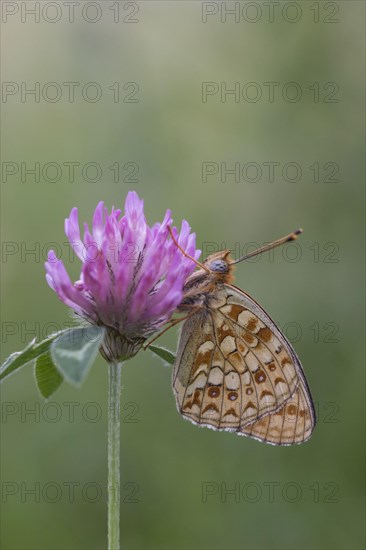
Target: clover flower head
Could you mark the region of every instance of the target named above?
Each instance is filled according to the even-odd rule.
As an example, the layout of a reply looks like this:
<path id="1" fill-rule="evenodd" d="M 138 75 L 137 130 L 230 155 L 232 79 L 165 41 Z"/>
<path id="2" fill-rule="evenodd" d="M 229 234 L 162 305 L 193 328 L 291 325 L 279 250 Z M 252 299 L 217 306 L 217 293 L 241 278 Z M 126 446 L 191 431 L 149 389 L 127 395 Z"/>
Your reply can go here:
<path id="1" fill-rule="evenodd" d="M 124 216 L 119 209 L 112 208 L 111 213 L 100 201 L 93 214 L 92 232 L 85 223 L 83 240 L 80 233 L 77 208 L 72 209 L 69 217 L 65 221 L 65 232 L 75 253 L 82 262 L 80 278 L 73 284 L 62 261 L 50 250 L 45 266 L 47 282 L 61 300 L 79 316 L 92 324 L 105 327 L 107 331 L 100 352 L 109 361 L 120 361 L 134 355 L 149 336 L 161 328 L 170 318 L 182 300 L 184 282 L 195 269 L 195 263 L 184 255 L 171 238 L 168 228 L 172 224 L 171 211 L 166 212 L 163 222 L 148 227 L 145 219 L 143 202 L 135 192 L 129 192 L 126 198 Z M 200 252 L 195 246 L 195 234 L 191 232 L 189 224 L 183 220 L 180 233 L 175 226 L 171 228 L 176 241 L 191 257 L 198 259 Z"/>

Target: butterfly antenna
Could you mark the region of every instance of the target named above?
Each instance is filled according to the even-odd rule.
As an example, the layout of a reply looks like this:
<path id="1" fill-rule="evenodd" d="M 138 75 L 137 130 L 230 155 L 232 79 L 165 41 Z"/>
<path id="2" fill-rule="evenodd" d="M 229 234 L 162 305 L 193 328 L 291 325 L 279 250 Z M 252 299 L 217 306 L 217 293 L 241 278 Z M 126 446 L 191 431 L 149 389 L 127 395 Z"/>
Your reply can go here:
<path id="1" fill-rule="evenodd" d="M 300 228 L 295 231 L 283 237 L 264 246 L 230 263 L 230 265 L 235 264 L 267 251 L 275 248 L 288 242 L 296 240 L 299 234 L 300 234 L 304 231 Z"/>
<path id="2" fill-rule="evenodd" d="M 171 226 L 167 226 L 168 230 L 172 239 L 172 240 L 177 247 L 183 254 L 183 255 L 191 260 L 199 267 L 209 273 L 210 273 L 210 270 L 204 265 L 188 254 L 178 243 L 172 232 Z"/>

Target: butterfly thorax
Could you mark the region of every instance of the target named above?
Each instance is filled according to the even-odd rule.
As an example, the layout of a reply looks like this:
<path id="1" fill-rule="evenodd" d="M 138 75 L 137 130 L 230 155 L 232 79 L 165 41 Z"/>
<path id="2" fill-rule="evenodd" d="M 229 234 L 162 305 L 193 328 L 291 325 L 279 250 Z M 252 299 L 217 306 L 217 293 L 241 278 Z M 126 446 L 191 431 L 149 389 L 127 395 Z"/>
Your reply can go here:
<path id="1" fill-rule="evenodd" d="M 230 284 L 233 280 L 233 266 L 231 262 L 229 249 L 210 255 L 202 264 L 209 269 L 209 272 L 203 269 L 199 269 L 192 274 L 187 280 L 183 288 L 184 294 L 183 300 L 177 309 L 181 312 L 188 311 L 194 307 L 209 307 L 210 302 L 215 299 L 216 289 L 224 284 Z"/>

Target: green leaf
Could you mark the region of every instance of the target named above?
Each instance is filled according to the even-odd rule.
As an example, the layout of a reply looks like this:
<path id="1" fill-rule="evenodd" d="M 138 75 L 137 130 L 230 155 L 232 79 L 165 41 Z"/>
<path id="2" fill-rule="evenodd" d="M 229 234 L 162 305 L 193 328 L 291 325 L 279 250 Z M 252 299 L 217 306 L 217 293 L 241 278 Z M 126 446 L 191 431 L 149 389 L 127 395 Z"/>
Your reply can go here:
<path id="1" fill-rule="evenodd" d="M 12 353 L 0 368 L 0 381 L 1 381 L 34 359 L 48 351 L 52 342 L 61 334 L 67 331 L 67 328 L 66 331 L 62 331 L 51 335 L 40 343 L 36 343 L 34 338 L 23 351 Z"/>
<path id="2" fill-rule="evenodd" d="M 55 366 L 52 360 L 51 355 L 48 350 L 47 352 L 40 356 L 36 359 L 34 372 L 38 388 L 42 396 L 47 399 L 56 391 L 61 384 L 63 380 L 63 376 L 59 372 Z"/>
<path id="3" fill-rule="evenodd" d="M 175 355 L 169 350 L 165 348 L 151 345 L 147 348 L 152 352 L 157 355 L 165 361 L 163 362 L 173 365 L 175 361 Z"/>
<path id="4" fill-rule="evenodd" d="M 67 381 L 76 386 L 80 386 L 96 357 L 105 332 L 104 328 L 96 326 L 90 326 L 86 327 L 79 327 L 71 329 L 54 340 L 50 349 L 52 360 L 60 373 Z"/>

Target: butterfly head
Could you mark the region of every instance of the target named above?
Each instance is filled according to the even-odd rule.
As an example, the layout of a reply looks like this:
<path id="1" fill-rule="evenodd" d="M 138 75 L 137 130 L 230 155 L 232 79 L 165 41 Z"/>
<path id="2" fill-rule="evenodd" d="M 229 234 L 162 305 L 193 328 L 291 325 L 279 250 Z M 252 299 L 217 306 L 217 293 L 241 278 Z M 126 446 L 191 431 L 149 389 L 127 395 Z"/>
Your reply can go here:
<path id="1" fill-rule="evenodd" d="M 204 266 L 209 270 L 214 279 L 223 282 L 230 282 L 232 279 L 232 272 L 234 268 L 232 261 L 230 257 L 230 250 L 224 250 L 217 253 L 208 256 L 204 262 Z"/>
<path id="2" fill-rule="evenodd" d="M 223 274 L 228 273 L 230 268 L 228 262 L 224 260 L 220 259 L 216 259 L 211 262 L 208 266 L 211 272 L 213 272 Z"/>

